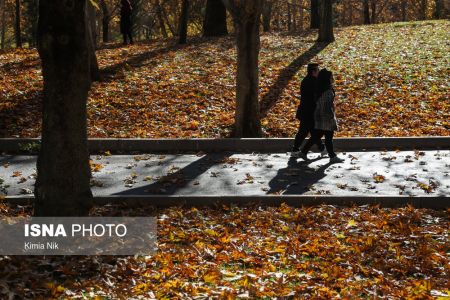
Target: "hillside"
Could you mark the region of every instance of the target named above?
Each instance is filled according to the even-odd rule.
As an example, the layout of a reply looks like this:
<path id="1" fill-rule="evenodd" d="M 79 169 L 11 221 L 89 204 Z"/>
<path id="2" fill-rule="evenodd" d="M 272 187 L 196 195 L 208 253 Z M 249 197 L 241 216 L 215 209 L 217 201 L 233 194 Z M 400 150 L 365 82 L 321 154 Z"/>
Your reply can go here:
<path id="1" fill-rule="evenodd" d="M 300 35 L 269 34 L 261 36 L 260 77 L 262 111 L 268 115 L 262 121 L 267 137 L 292 137 L 298 124 L 294 117 L 298 102 L 299 84 L 305 72 L 304 64 L 311 59 L 336 72 L 337 112 L 340 123 L 339 136 L 385 136 L 450 135 L 450 86 L 448 82 L 450 71 L 450 20 L 407 23 L 396 23 L 336 29 L 336 42 L 325 47 L 315 44 L 315 33 Z M 88 105 L 90 137 L 141 137 L 156 138 L 195 137 L 227 137 L 233 123 L 235 56 L 234 41 L 232 37 L 220 39 L 194 39 L 186 46 L 173 46 L 173 41 L 159 41 L 124 47 L 113 44 L 104 46 L 97 54 L 103 77 L 102 81 L 93 85 Z M 37 51 L 32 50 L 18 50 L 0 54 L 0 137 L 37 137 L 40 133 L 40 110 L 42 79 Z"/>

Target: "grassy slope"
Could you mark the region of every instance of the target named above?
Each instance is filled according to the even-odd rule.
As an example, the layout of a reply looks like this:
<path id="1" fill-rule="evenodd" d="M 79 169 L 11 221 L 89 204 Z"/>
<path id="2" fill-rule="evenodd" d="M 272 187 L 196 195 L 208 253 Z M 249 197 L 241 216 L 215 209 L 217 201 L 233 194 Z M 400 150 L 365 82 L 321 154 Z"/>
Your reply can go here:
<path id="1" fill-rule="evenodd" d="M 262 35 L 260 61 L 262 106 L 269 109 L 262 123 L 268 135 L 277 137 L 292 136 L 298 124 L 294 117 L 299 91 L 299 83 L 304 73 L 304 63 L 311 59 L 334 71 L 337 78 L 336 88 L 338 93 L 337 108 L 340 125 L 339 136 L 382 136 L 449 135 L 450 103 L 448 78 L 450 71 L 449 21 L 426 21 L 428 22 L 399 23 L 352 27 L 337 29 L 337 41 L 319 52 L 315 44 L 315 33 L 309 33 L 302 36 Z M 94 84 L 89 100 L 89 132 L 91 137 L 226 137 L 233 123 L 235 55 L 234 40 L 230 37 L 217 40 L 196 40 L 184 47 L 171 46 L 167 41 L 122 48 L 113 47 L 98 51 L 98 58 L 108 80 Z M 2 90 L 0 96 L 0 117 L 5 121 L 0 124 L 0 136 L 39 136 L 40 115 L 41 79 L 36 52 L 20 51 L 0 55 Z"/>

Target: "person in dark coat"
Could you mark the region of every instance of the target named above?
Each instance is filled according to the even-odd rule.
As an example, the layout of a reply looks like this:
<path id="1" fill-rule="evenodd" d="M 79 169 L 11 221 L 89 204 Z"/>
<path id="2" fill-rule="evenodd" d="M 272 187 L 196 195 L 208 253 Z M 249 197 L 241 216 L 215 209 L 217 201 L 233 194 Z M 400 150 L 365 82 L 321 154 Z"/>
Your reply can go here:
<path id="1" fill-rule="evenodd" d="M 132 19 L 131 21 L 132 7 L 130 1 L 131 0 L 121 0 L 120 21 L 120 26 L 121 32 L 123 36 L 124 45 L 128 45 L 128 39 L 130 44 L 133 44 L 132 31 Z"/>
<path id="2" fill-rule="evenodd" d="M 292 151 L 292 157 L 298 157 L 301 153 L 299 149 L 305 139 L 311 132 L 314 128 L 314 115 L 315 105 L 317 97 L 317 78 L 319 71 L 319 65 L 315 63 L 310 63 L 307 67 L 307 76 L 302 80 L 301 85 L 301 102 L 297 110 L 296 118 L 300 120 L 300 124 L 299 129 L 295 137 L 294 145 Z M 323 155 L 324 153 L 325 147 L 320 139 L 316 143 Z"/>
<path id="3" fill-rule="evenodd" d="M 313 144 L 320 140 L 325 135 L 325 145 L 330 159 L 330 163 L 337 163 L 345 161 L 338 157 L 336 153 L 334 152 L 333 141 L 334 132 L 338 130 L 338 125 L 335 110 L 334 100 L 335 98 L 335 92 L 333 86 L 334 81 L 332 72 L 324 69 L 319 72 L 318 79 L 318 97 L 314 113 L 314 128 L 311 139 L 306 143 L 301 152 L 300 157 L 307 160 L 307 154 Z"/>

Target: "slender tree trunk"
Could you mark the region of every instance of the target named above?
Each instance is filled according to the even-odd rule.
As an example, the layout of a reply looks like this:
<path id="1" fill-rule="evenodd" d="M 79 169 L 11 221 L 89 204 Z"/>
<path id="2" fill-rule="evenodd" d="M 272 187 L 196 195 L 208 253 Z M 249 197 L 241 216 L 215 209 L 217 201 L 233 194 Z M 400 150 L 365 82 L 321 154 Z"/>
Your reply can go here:
<path id="1" fill-rule="evenodd" d="M 110 20 L 109 16 L 103 16 L 102 19 L 102 39 L 104 43 L 108 43 L 109 41 L 109 26 Z"/>
<path id="2" fill-rule="evenodd" d="M 188 24 L 189 4 L 189 0 L 183 0 L 182 4 L 182 8 L 179 25 L 179 44 L 186 44 L 187 42 L 187 34 Z"/>
<path id="3" fill-rule="evenodd" d="M 157 6 L 157 11 L 156 9 L 157 16 L 159 23 L 160 30 L 161 34 L 164 38 L 167 38 L 168 36 L 165 25 L 162 12 L 162 8 L 159 0 L 157 0 L 156 4 Z"/>
<path id="4" fill-rule="evenodd" d="M 271 28 L 271 21 L 273 5 L 272 1 L 269 1 L 265 0 L 263 6 L 262 18 L 263 20 L 263 31 L 266 32 L 270 32 Z"/>
<path id="5" fill-rule="evenodd" d="M 2 50 L 5 49 L 5 43 L 6 25 L 6 0 L 1 0 L 1 5 L 2 11 L 1 18 L 2 16 L 1 25 L 1 30 L 0 43 L 0 47 Z"/>
<path id="6" fill-rule="evenodd" d="M 320 17 L 319 36 L 318 41 L 321 42 L 332 42 L 335 40 L 333 30 L 333 0 L 321 0 L 320 3 Z"/>
<path id="7" fill-rule="evenodd" d="M 428 1 L 426 0 L 421 0 L 420 5 L 420 19 L 422 20 L 426 20 L 427 18 L 427 11 Z"/>
<path id="8" fill-rule="evenodd" d="M 377 22 L 377 2 L 375 0 L 371 0 L 371 19 L 370 23 L 372 24 L 376 24 Z"/>
<path id="9" fill-rule="evenodd" d="M 87 11 L 90 33 L 92 40 L 92 42 L 95 50 L 97 47 L 97 35 L 96 16 L 96 9 L 90 0 L 89 2 L 88 0 L 88 9 Z"/>
<path id="10" fill-rule="evenodd" d="M 162 14 L 164 18 L 165 22 L 167 25 L 172 35 L 172 36 L 176 36 L 180 33 L 178 31 L 177 33 L 175 29 L 172 25 L 168 18 L 167 13 L 164 7 L 164 6 L 161 5 Z"/>
<path id="11" fill-rule="evenodd" d="M 364 24 L 370 24 L 371 22 L 370 17 L 369 0 L 363 0 L 363 20 Z"/>
<path id="12" fill-rule="evenodd" d="M 99 67 L 95 52 L 97 47 L 96 38 L 96 13 L 95 8 L 92 3 L 88 0 L 87 7 L 87 13 L 88 29 L 89 51 L 91 74 L 91 79 L 94 81 L 100 81 L 100 74 Z"/>
<path id="13" fill-rule="evenodd" d="M 348 2 L 344 2 L 342 3 L 343 7 L 343 10 L 341 14 L 339 16 L 341 25 L 344 26 L 348 25 L 347 24 L 347 20 L 348 6 Z"/>
<path id="14" fill-rule="evenodd" d="M 442 18 L 443 5 L 443 1 L 441 0 L 435 0 L 435 8 L 433 14 L 433 18 L 438 19 Z"/>
<path id="15" fill-rule="evenodd" d="M 298 1 L 294 0 L 294 4 L 291 8 L 292 16 L 292 28 L 295 33 L 297 30 L 297 9 L 296 11 L 297 6 L 297 2 Z"/>
<path id="16" fill-rule="evenodd" d="M 274 27 L 276 31 L 280 31 L 280 15 L 278 9 L 277 9 L 274 14 L 275 18 L 274 16 Z"/>
<path id="17" fill-rule="evenodd" d="M 104 43 L 108 43 L 109 41 L 109 25 L 111 17 L 110 14 L 107 4 L 105 0 L 101 0 L 100 5 L 101 5 L 102 15 L 102 39 Z"/>
<path id="18" fill-rule="evenodd" d="M 109 31 L 110 18 L 108 17 L 103 19 L 103 27 L 102 25 L 103 31 L 103 41 L 106 43 L 110 41 L 110 33 L 109 35 L 110 29 Z"/>
<path id="19" fill-rule="evenodd" d="M 226 8 L 221 0 L 207 0 L 204 20 L 203 27 L 203 34 L 205 37 L 220 36 L 228 35 L 227 24 Z"/>
<path id="20" fill-rule="evenodd" d="M 92 204 L 92 195 L 90 187 L 90 176 L 89 155 L 87 141 L 87 118 L 86 105 L 88 92 L 90 88 L 90 73 L 89 28 L 86 14 L 87 5 L 86 0 L 64 1 L 39 0 L 38 49 L 41 58 L 44 81 L 43 116 L 42 131 L 42 141 L 37 163 L 37 178 L 35 188 L 36 201 L 33 213 L 38 216 L 81 216 L 87 214 Z"/>
<path id="21" fill-rule="evenodd" d="M 351 25 L 349 26 L 353 25 L 353 4 L 351 3 L 349 3 L 349 16 L 348 25 Z"/>
<path id="22" fill-rule="evenodd" d="M 310 0 L 311 12 L 310 22 L 311 21 L 310 27 L 311 29 L 315 29 L 319 28 L 320 21 L 319 10 L 319 0 Z"/>
<path id="23" fill-rule="evenodd" d="M 291 10 L 291 6 L 289 2 L 287 4 L 287 18 L 288 16 L 287 23 L 287 30 L 290 32 L 292 29 L 292 21 Z"/>
<path id="24" fill-rule="evenodd" d="M 407 0 L 402 0 L 401 3 L 401 17 L 403 22 L 406 22 L 407 20 L 407 14 L 406 16 L 407 8 Z"/>
<path id="25" fill-rule="evenodd" d="M 304 27 L 304 13 L 303 4 L 303 0 L 299 0 L 299 30 L 302 31 L 303 31 Z"/>
<path id="26" fill-rule="evenodd" d="M 21 48 L 22 46 L 21 27 L 21 7 L 20 0 L 16 0 L 15 3 L 15 37 L 16 47 Z"/>
<path id="27" fill-rule="evenodd" d="M 25 16 L 23 22 L 25 26 L 22 30 L 23 34 L 22 36 L 26 38 L 21 41 L 23 45 L 24 40 L 28 43 L 29 48 L 35 47 L 36 43 L 37 21 L 38 13 L 37 9 L 38 1 L 36 0 L 25 0 L 21 2 L 24 9 L 21 14 Z"/>

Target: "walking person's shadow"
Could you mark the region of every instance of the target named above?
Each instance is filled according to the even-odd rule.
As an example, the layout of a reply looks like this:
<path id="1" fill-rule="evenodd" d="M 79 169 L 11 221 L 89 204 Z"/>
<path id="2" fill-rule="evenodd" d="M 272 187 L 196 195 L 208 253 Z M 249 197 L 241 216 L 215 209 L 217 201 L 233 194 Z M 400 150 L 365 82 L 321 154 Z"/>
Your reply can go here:
<path id="1" fill-rule="evenodd" d="M 266 194 L 287 195 L 301 195 L 309 191 L 311 186 L 326 176 L 325 171 L 328 167 L 332 165 L 329 161 L 325 164 L 316 169 L 309 167 L 309 164 L 322 159 L 328 159 L 319 157 L 306 161 L 297 161 L 297 158 L 290 157 L 286 168 L 279 169 L 277 174 L 269 183 L 269 190 Z"/>

